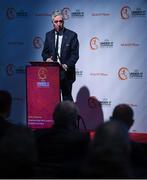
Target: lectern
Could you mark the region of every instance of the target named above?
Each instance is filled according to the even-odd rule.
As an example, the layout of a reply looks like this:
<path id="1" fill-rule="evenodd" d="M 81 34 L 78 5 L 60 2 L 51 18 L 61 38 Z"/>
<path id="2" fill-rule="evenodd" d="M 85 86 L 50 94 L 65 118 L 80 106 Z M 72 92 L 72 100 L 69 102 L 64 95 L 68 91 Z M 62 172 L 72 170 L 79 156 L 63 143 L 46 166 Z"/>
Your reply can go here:
<path id="1" fill-rule="evenodd" d="M 26 97 L 27 97 L 26 101 L 27 123 L 29 128 L 35 129 L 50 128 L 53 124 L 54 123 L 53 118 L 53 112 L 55 107 L 60 101 L 60 68 L 58 63 L 38 62 L 31 62 L 31 65 L 27 65 L 26 68 Z"/>

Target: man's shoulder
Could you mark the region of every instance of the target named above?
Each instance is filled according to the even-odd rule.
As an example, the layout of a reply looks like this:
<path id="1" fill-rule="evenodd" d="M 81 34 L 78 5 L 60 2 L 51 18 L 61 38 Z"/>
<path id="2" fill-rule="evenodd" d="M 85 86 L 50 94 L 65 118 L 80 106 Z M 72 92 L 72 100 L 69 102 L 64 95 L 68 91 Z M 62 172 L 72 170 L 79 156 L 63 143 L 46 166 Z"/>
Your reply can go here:
<path id="1" fill-rule="evenodd" d="M 47 32 L 46 31 L 46 35 L 49 35 L 54 33 L 54 30 L 53 29 Z"/>
<path id="2" fill-rule="evenodd" d="M 65 32 L 70 34 L 73 35 L 77 34 L 77 33 L 69 29 L 65 28 L 64 29 Z"/>

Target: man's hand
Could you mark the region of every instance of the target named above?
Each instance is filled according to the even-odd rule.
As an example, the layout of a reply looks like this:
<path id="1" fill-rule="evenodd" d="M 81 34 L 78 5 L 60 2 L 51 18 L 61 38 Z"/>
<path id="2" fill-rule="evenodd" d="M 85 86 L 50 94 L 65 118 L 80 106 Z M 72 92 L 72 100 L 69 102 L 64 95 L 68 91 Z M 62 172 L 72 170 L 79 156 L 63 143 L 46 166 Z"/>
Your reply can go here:
<path id="1" fill-rule="evenodd" d="M 62 68 L 66 71 L 67 71 L 68 67 L 66 64 L 62 64 Z"/>
<path id="2" fill-rule="evenodd" d="M 53 62 L 52 57 L 51 55 L 51 57 L 46 59 L 46 62 Z"/>

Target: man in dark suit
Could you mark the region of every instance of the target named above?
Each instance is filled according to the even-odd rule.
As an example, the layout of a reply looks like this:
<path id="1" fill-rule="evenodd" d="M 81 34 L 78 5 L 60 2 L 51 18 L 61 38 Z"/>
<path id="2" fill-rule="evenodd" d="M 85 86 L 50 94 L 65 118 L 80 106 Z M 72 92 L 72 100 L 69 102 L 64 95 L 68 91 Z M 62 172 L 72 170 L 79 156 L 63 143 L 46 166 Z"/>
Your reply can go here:
<path id="1" fill-rule="evenodd" d="M 44 46 L 42 53 L 43 60 L 47 62 L 57 62 L 60 64 L 61 68 L 61 73 L 60 77 L 61 81 L 60 82 L 63 100 L 69 100 L 73 101 L 72 94 L 72 85 L 75 80 L 75 65 L 77 61 L 79 58 L 79 43 L 78 38 L 76 33 L 64 27 L 64 20 L 63 16 L 61 12 L 57 10 L 53 12 L 52 17 L 52 21 L 54 29 L 46 33 L 46 36 Z"/>

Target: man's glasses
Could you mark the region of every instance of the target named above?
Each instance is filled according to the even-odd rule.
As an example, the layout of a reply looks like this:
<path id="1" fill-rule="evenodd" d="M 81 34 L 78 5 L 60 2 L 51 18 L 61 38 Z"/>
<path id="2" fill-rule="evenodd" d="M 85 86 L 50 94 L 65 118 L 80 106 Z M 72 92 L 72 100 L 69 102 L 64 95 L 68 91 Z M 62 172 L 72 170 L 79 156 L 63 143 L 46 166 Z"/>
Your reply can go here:
<path id="1" fill-rule="evenodd" d="M 56 20 L 55 19 L 54 23 L 59 23 L 57 22 L 63 23 L 63 20 L 58 20 L 60 21 Z"/>

